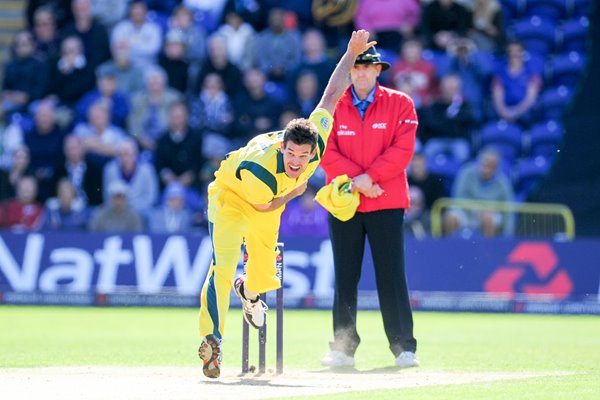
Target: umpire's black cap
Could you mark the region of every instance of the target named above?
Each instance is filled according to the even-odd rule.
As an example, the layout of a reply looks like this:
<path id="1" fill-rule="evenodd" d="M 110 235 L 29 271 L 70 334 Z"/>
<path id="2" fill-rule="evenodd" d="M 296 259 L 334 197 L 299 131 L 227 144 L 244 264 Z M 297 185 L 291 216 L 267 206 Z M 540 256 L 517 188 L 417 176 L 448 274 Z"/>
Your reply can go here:
<path id="1" fill-rule="evenodd" d="M 382 66 L 382 72 L 390 68 L 391 64 L 385 61 L 381 61 L 381 54 L 377 52 L 374 46 L 372 46 L 364 52 L 359 55 L 355 60 L 355 64 L 378 64 Z"/>

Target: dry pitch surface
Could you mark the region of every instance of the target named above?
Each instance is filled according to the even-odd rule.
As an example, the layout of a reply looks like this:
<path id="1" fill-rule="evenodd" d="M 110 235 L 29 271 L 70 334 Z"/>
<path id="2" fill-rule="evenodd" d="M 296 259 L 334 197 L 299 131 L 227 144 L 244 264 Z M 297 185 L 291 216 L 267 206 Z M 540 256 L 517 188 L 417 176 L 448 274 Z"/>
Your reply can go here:
<path id="1" fill-rule="evenodd" d="M 418 369 L 400 370 L 390 368 L 365 371 L 342 371 L 320 370 L 311 371 L 287 370 L 281 375 L 275 375 L 270 371 L 263 375 L 249 374 L 241 376 L 239 370 L 223 369 L 220 379 L 210 380 L 204 377 L 200 368 L 156 367 L 50 367 L 46 368 L 26 368 L 0 369 L 0 384 L 3 399 L 31 399 L 42 398 L 46 400 L 115 399 L 240 399 L 249 400 L 337 393 L 351 391 L 366 391 L 376 389 L 395 389 L 439 385 L 464 384 L 528 378 L 553 375 L 558 373 L 495 373 L 423 371 Z"/>

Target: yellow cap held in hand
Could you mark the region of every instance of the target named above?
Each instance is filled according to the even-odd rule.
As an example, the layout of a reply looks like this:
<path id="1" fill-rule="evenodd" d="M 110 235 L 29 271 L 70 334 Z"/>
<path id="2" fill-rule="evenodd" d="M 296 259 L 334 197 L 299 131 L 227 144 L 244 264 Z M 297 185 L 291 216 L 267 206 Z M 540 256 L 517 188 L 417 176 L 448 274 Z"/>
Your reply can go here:
<path id="1" fill-rule="evenodd" d="M 334 179 L 327 185 L 320 189 L 315 196 L 315 200 L 320 204 L 336 218 L 342 221 L 347 221 L 353 217 L 357 209 L 360 202 L 360 193 L 351 191 L 352 185 L 351 179 L 346 175 L 340 175 Z"/>

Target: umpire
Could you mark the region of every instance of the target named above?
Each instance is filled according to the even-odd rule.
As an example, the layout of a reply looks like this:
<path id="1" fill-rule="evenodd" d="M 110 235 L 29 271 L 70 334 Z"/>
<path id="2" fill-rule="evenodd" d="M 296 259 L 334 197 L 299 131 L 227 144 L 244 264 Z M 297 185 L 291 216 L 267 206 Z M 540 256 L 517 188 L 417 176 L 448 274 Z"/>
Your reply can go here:
<path id="1" fill-rule="evenodd" d="M 416 340 L 413 335 L 413 318 L 409 299 L 405 269 L 403 226 L 404 210 L 410 206 L 406 171 L 413 154 L 418 121 L 413 101 L 404 93 L 379 85 L 376 78 L 391 65 L 383 60 L 372 46 L 358 57 L 350 74 L 351 84 L 346 90 L 335 110 L 333 127 L 321 165 L 326 173 L 328 183 L 337 176 L 346 174 L 352 178 L 354 190 L 360 192 L 360 203 L 356 215 L 344 223 L 329 214 L 329 230 L 333 249 L 336 280 L 333 313 L 334 340 L 330 344 L 330 351 L 321 361 L 322 365 L 333 367 L 354 366 L 354 355 L 361 340 L 356 328 L 358 283 L 360 278 L 366 238 L 369 242 L 373 259 L 379 302 L 385 330 L 397 366 L 403 368 L 419 366 L 416 356 Z"/>

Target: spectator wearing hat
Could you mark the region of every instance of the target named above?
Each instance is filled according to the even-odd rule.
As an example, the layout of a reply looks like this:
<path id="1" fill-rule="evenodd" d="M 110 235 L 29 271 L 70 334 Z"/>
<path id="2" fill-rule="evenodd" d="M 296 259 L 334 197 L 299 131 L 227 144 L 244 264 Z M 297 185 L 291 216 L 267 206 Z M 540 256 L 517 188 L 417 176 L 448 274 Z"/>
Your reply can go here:
<path id="1" fill-rule="evenodd" d="M 166 71 L 168 86 L 182 93 L 188 92 L 188 81 L 189 63 L 186 56 L 186 49 L 185 36 L 181 31 L 175 30 L 170 30 L 165 36 L 164 47 L 159 56 L 159 65 Z"/>
<path id="2" fill-rule="evenodd" d="M 117 86 L 117 70 L 114 66 L 107 64 L 103 64 L 96 69 L 96 88 L 86 94 L 77 104 L 75 108 L 75 121 L 80 122 L 86 119 L 90 106 L 98 101 L 105 102 L 110 110 L 110 119 L 112 124 L 121 128 L 125 128 L 125 124 L 129 111 L 129 101 L 126 95 L 119 90 Z"/>
<path id="3" fill-rule="evenodd" d="M 186 191 L 183 185 L 177 182 L 173 182 L 165 188 L 163 204 L 158 207 L 153 209 L 148 218 L 149 228 L 150 232 L 155 233 L 162 234 L 185 233 L 190 231 L 192 227 L 192 216 L 186 205 Z"/>
<path id="4" fill-rule="evenodd" d="M 360 193 L 360 203 L 355 214 L 347 220 L 336 219 L 333 214 L 329 216 L 329 227 L 333 252 L 335 276 L 333 315 L 333 340 L 330 344 L 330 351 L 320 362 L 325 366 L 338 367 L 354 365 L 354 355 L 360 342 L 357 326 L 357 294 L 364 254 L 365 242 L 367 238 L 371 247 L 378 294 L 385 331 L 396 366 L 401 368 L 414 367 L 420 365 L 415 355 L 417 343 L 413 333 L 413 320 L 405 272 L 404 237 L 404 212 L 410 206 L 406 171 L 413 154 L 418 121 L 413 101 L 406 94 L 380 85 L 377 80 L 381 72 L 391 67 L 372 46 L 357 57 L 350 73 L 351 85 L 347 88 L 335 110 L 333 127 L 321 165 L 329 182 L 346 173 L 352 180 L 352 191 Z"/>
<path id="5" fill-rule="evenodd" d="M 120 180 L 116 180 L 109 183 L 107 188 L 108 198 L 106 202 L 94 211 L 88 225 L 88 230 L 94 232 L 140 232 L 143 227 L 142 217 L 128 204 L 128 187 L 126 183 Z"/>

